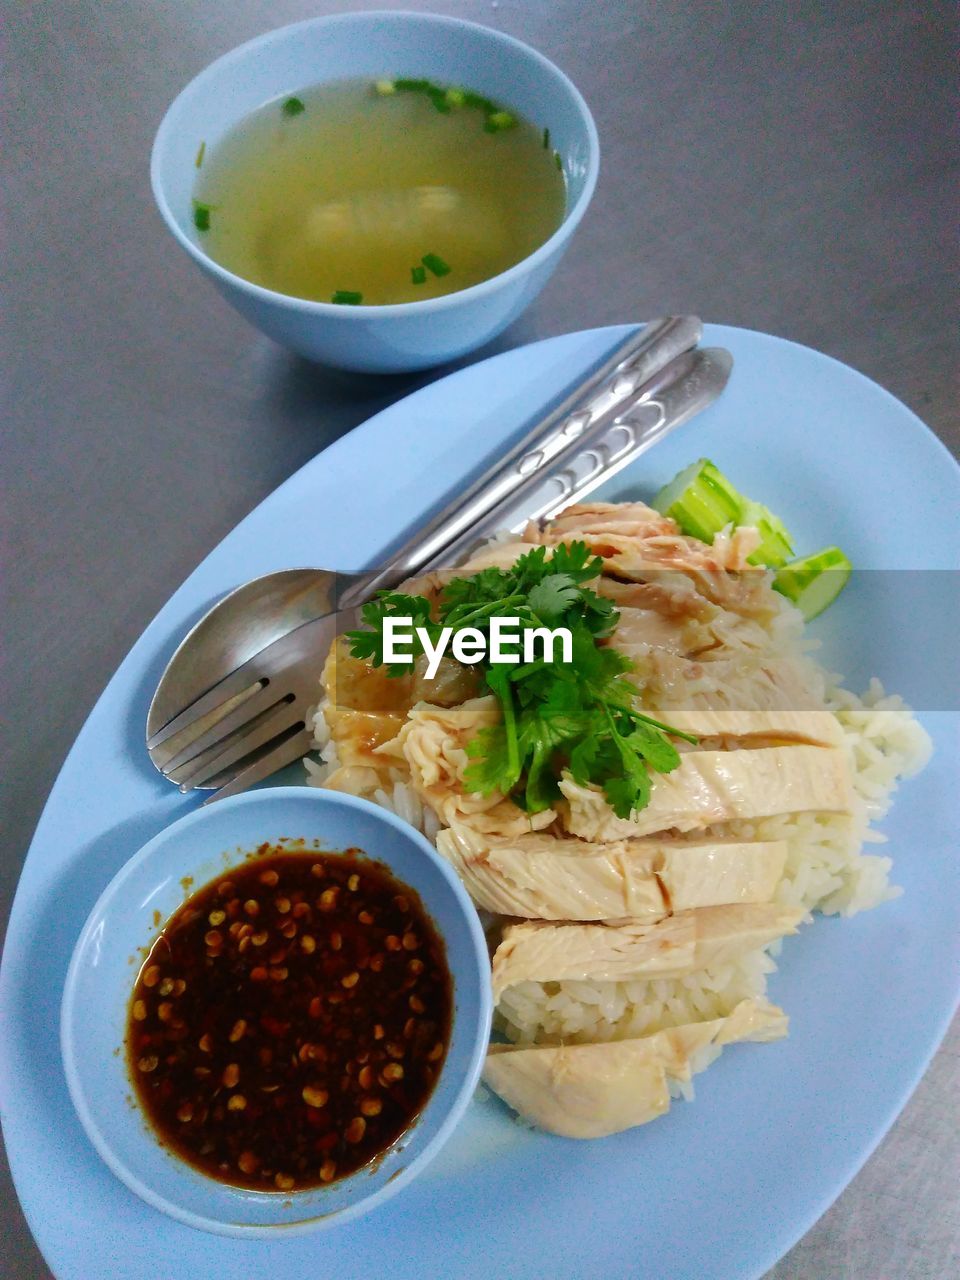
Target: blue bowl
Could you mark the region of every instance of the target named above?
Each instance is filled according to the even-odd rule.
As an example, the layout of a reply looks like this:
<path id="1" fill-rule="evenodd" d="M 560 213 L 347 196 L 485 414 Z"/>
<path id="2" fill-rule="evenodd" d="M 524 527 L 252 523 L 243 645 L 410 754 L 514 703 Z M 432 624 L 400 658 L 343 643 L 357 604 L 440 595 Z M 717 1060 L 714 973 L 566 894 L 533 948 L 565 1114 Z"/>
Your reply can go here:
<path id="1" fill-rule="evenodd" d="M 592 198 L 600 163 L 596 128 L 584 99 L 566 75 L 535 50 L 504 34 L 460 20 L 428 14 L 369 12 L 309 20 L 267 33 L 226 54 L 204 70 L 177 97 L 162 120 L 153 148 L 150 174 L 156 202 L 170 231 L 240 313 L 275 341 L 312 359 L 354 370 L 388 372 L 424 368 L 461 355 L 497 335 L 525 309 L 549 279 Z M 549 123 L 552 143 L 561 156 L 567 183 L 567 207 L 562 225 L 536 251 L 506 271 L 470 288 L 434 299 L 379 307 L 335 305 L 291 297 L 253 284 L 220 266 L 207 255 L 193 225 L 192 193 L 196 176 L 195 158 L 202 141 L 211 149 L 237 121 L 272 99 L 318 83 L 353 77 L 380 78 L 401 74 L 465 86 L 510 106 L 531 120 Z"/>
<path id="2" fill-rule="evenodd" d="M 78 940 L 68 972 L 61 1009 L 61 1044 L 69 1091 L 85 1131 L 112 1171 L 146 1202 L 188 1225 L 223 1235 L 273 1237 L 280 1233 L 304 1233 L 344 1222 L 373 1208 L 410 1182 L 443 1145 L 469 1103 L 481 1071 L 489 1036 L 492 1006 L 488 952 L 477 914 L 454 872 L 422 835 L 390 813 L 354 796 L 299 787 L 254 791 L 188 814 L 147 843 L 115 876 L 97 902 Z M 451 1041 L 439 1079 L 421 1115 L 382 1159 L 330 1185 L 286 1194 L 253 1191 L 222 1184 L 200 1173 L 161 1146 L 136 1103 L 124 1049 L 128 1003 L 139 959 L 157 931 L 156 918 L 165 921 L 184 901 L 183 877 L 190 877 L 197 888 L 246 859 L 249 852 L 282 836 L 318 842 L 322 849 L 334 852 L 354 846 L 386 863 L 397 877 L 416 889 L 445 942 L 455 994 Z"/>

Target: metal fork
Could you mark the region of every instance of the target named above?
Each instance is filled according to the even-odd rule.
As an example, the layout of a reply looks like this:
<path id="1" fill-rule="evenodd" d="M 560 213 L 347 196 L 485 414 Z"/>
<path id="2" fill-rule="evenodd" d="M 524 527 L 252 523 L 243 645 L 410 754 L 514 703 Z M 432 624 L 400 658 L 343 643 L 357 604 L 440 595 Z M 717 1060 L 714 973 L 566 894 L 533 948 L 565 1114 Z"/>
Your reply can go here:
<path id="1" fill-rule="evenodd" d="M 306 754 L 313 743 L 309 709 L 317 703 L 321 672 L 332 642 L 345 626 L 355 625 L 359 606 L 379 589 L 393 586 L 409 575 L 457 563 L 478 540 L 501 528 L 521 529 L 529 518 L 546 519 L 586 495 L 674 428 L 711 403 L 726 383 L 733 361 L 720 349 L 683 350 L 699 337 L 699 321 L 680 318 L 649 325 L 626 356 L 621 350 L 533 430 L 507 457 L 409 539 L 383 569 L 356 574 L 333 574 L 323 570 L 288 570 L 248 583 L 219 603 L 184 640 L 162 678 L 148 715 L 147 745 L 156 766 L 183 791 L 199 788 L 215 789 L 207 802 L 242 791 Z M 279 614 L 276 622 L 257 605 L 265 592 Z M 209 676 L 213 651 L 224 676 L 212 683 Z"/>

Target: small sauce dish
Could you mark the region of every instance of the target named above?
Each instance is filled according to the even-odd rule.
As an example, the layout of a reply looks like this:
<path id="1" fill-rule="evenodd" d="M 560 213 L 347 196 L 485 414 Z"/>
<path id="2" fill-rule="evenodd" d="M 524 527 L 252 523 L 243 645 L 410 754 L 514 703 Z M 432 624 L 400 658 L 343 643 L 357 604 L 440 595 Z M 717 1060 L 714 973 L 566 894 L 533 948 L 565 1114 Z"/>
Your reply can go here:
<path id="1" fill-rule="evenodd" d="M 288 786 L 254 791 L 196 811 L 175 822 L 136 853 L 106 887 L 83 929 L 69 967 L 61 1009 L 61 1045 L 69 1092 L 86 1132 L 112 1172 L 145 1201 L 183 1223 L 220 1235 L 273 1238 L 277 1232 L 304 1233 L 344 1222 L 371 1209 L 410 1182 L 446 1141 L 469 1103 L 481 1072 L 489 1037 L 492 1008 L 488 951 L 477 914 L 455 874 L 423 836 L 389 812 L 349 795 Z M 204 885 L 247 867 L 265 845 L 284 854 L 334 858 L 359 850 L 415 892 L 445 948 L 452 989 L 452 1011 L 446 1054 L 421 1111 L 385 1151 L 359 1168 L 328 1183 L 286 1191 L 287 1178 L 278 1179 L 278 1190 L 235 1185 L 204 1173 L 164 1143 L 146 1115 L 131 1075 L 137 1060 L 126 1044 L 131 997 L 138 972 L 169 918 Z M 323 918 L 320 914 L 310 927 L 322 942 Z"/>

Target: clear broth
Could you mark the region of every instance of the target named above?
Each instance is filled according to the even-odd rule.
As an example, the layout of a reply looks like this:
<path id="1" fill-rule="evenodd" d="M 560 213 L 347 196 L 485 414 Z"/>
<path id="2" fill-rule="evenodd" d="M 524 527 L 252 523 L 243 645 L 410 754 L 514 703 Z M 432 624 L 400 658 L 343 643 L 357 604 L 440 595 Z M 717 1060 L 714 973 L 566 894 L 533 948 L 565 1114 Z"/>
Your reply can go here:
<path id="1" fill-rule="evenodd" d="M 313 87 L 296 95 L 303 108 L 290 115 L 278 98 L 236 124 L 214 148 L 201 147 L 194 196 L 198 240 L 213 259 L 242 278 L 286 295 L 329 302 L 339 293 L 360 294 L 364 305 L 403 303 L 449 294 L 488 279 L 527 257 L 555 231 L 564 217 L 566 192 L 563 172 L 544 128 L 515 115 L 513 128 L 487 132 L 483 108 L 462 104 L 442 113 L 427 94 L 408 90 L 381 95 L 370 81 L 350 80 Z M 439 276 L 422 262 L 425 257 L 450 269 Z"/>

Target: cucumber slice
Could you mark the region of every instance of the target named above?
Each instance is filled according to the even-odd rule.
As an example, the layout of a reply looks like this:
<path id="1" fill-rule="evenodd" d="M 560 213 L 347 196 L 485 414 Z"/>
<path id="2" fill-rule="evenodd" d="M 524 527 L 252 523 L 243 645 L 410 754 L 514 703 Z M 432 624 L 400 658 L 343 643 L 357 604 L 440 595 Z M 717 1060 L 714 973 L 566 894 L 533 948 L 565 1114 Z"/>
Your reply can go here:
<path id="1" fill-rule="evenodd" d="M 748 563 L 776 568 L 784 564 L 794 553 L 791 537 L 781 520 L 764 505 L 747 499 L 736 522 L 738 526 L 757 528 L 761 536 L 761 543 L 757 549 L 748 559 Z"/>
<path id="2" fill-rule="evenodd" d="M 832 604 L 848 581 L 852 568 L 851 563 L 839 548 L 832 546 L 793 561 L 776 570 L 773 586 L 796 605 L 807 622 L 816 617 Z"/>
<path id="3" fill-rule="evenodd" d="M 655 496 L 652 505 L 658 512 L 675 520 L 683 533 L 711 544 L 717 532 L 732 523 L 737 523 L 744 500 L 711 461 L 702 458 L 683 470 Z"/>

